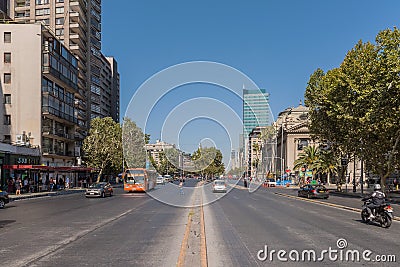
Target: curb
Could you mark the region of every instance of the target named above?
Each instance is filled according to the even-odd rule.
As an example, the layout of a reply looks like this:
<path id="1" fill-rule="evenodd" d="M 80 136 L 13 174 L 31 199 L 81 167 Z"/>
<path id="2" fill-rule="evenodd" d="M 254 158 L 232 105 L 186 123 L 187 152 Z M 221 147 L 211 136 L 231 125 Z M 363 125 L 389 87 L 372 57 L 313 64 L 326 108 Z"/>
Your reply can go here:
<path id="1" fill-rule="evenodd" d="M 352 198 L 362 198 L 362 196 L 360 195 L 356 195 L 352 193 L 340 192 L 333 191 L 329 191 L 330 194 L 333 195 L 338 196 L 342 196 Z M 396 204 L 400 204 L 400 199 L 387 198 L 387 201 L 390 203 Z M 367 195 L 369 194 L 364 194 Z"/>
<path id="2" fill-rule="evenodd" d="M 359 213 L 360 211 L 361 213 L 361 209 L 357 208 L 354 208 L 336 204 L 325 202 L 320 201 L 311 199 L 307 199 L 291 195 L 275 192 L 276 195 L 279 195 L 284 197 L 296 199 L 307 202 L 311 202 L 325 206 L 328 206 L 345 210 L 347 210 Z M 394 217 L 393 220 L 395 221 L 399 221 L 400 223 L 400 218 Z"/>
<path id="3" fill-rule="evenodd" d="M 44 197 L 50 197 L 54 196 L 72 194 L 85 192 L 85 189 L 73 189 L 71 190 L 67 190 L 50 192 L 36 193 L 29 194 L 16 196 L 14 195 L 9 196 L 9 198 L 10 202 L 23 199 L 28 199 Z"/>

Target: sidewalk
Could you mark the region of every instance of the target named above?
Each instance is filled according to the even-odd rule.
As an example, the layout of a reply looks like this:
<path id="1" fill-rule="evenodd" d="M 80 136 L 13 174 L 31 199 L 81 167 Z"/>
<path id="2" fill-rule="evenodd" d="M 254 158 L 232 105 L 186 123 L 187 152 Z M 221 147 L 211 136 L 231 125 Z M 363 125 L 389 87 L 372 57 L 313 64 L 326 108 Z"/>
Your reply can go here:
<path id="1" fill-rule="evenodd" d="M 20 195 L 10 194 L 9 195 L 10 201 L 18 200 L 22 199 L 35 198 L 48 196 L 52 196 L 63 195 L 68 194 L 81 193 L 85 192 L 85 190 L 86 189 L 77 187 L 78 188 L 65 189 L 54 191 L 49 191 L 30 193 L 24 193 Z"/>
<path id="2" fill-rule="evenodd" d="M 345 185 L 342 185 L 342 191 L 337 191 L 337 187 L 334 183 L 333 185 L 325 185 L 325 187 L 329 190 L 329 194 L 331 195 L 345 197 L 357 198 L 361 198 L 370 194 L 373 192 L 373 188 L 371 186 L 370 188 L 366 187 L 363 188 L 363 194 L 361 194 L 361 188 L 359 187 L 356 188 L 356 192 L 353 192 L 353 186 L 352 184 L 347 186 L 347 191 Z M 394 191 L 389 193 L 387 197 L 387 199 L 389 203 L 393 203 L 400 204 L 400 190 L 398 191 Z M 299 186 L 293 186 L 295 185 L 288 187 L 283 187 L 281 188 L 294 189 L 299 189 Z"/>

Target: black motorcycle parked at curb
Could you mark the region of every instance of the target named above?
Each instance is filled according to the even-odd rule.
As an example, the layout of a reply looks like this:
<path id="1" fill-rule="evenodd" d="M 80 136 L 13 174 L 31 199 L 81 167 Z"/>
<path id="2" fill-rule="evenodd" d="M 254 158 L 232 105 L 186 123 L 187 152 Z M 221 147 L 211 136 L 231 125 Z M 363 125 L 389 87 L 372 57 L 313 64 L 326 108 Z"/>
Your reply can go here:
<path id="1" fill-rule="evenodd" d="M 374 209 L 373 213 L 374 217 L 371 221 L 369 218 L 369 214 L 367 208 L 367 206 L 370 202 L 370 200 L 366 200 L 368 201 L 364 201 L 364 202 L 361 213 L 361 218 L 364 223 L 369 223 L 370 221 L 374 222 L 379 223 L 381 227 L 385 228 L 389 228 L 391 225 L 393 218 L 394 218 L 393 213 L 393 209 L 389 203 L 384 204 Z"/>

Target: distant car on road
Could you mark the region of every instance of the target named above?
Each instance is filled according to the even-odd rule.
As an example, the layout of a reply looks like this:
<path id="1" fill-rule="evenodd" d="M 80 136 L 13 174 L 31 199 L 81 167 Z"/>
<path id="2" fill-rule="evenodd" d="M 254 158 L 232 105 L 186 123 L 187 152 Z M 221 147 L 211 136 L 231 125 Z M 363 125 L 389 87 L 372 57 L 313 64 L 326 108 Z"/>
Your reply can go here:
<path id="1" fill-rule="evenodd" d="M 268 179 L 267 178 L 266 185 L 269 187 L 276 187 L 276 180 L 272 178 Z"/>
<path id="2" fill-rule="evenodd" d="M 171 175 L 164 175 L 164 181 L 165 183 L 172 182 L 173 182 L 173 177 L 172 179 Z"/>
<path id="3" fill-rule="evenodd" d="M 225 193 L 227 190 L 227 186 L 225 181 L 223 180 L 214 180 L 212 185 L 212 189 L 214 193 L 219 192 Z"/>
<path id="4" fill-rule="evenodd" d="M 86 189 L 85 196 L 88 197 L 100 197 L 104 198 L 106 196 L 110 196 L 110 198 L 113 194 L 113 188 L 110 183 L 104 182 L 100 182 L 98 183 L 94 183 L 89 186 L 90 187 Z"/>
<path id="5" fill-rule="evenodd" d="M 5 204 L 9 203 L 9 197 L 7 192 L 5 191 L 0 190 L 0 208 L 4 208 L 5 206 Z"/>
<path id="6" fill-rule="evenodd" d="M 322 198 L 327 199 L 329 196 L 329 191 L 322 185 L 315 185 L 307 184 L 299 189 L 298 191 L 298 195 L 299 197 L 316 198 Z"/>
<path id="7" fill-rule="evenodd" d="M 164 177 L 162 176 L 158 176 L 156 182 L 158 184 L 164 185 L 165 181 L 164 183 Z"/>

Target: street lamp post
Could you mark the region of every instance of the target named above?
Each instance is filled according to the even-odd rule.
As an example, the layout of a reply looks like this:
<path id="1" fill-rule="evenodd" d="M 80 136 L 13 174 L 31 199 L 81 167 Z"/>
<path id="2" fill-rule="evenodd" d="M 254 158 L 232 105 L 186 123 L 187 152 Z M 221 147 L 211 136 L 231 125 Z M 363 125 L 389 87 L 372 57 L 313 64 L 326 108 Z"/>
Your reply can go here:
<path id="1" fill-rule="evenodd" d="M 283 148 L 284 131 L 284 120 L 285 122 L 286 127 L 287 125 L 287 118 L 291 113 L 293 108 L 290 108 L 288 112 L 287 112 L 283 121 L 283 117 L 282 119 L 281 128 L 281 172 L 280 174 L 282 179 L 283 177 L 284 169 L 284 165 Z M 285 154 L 286 156 L 286 153 Z"/>

